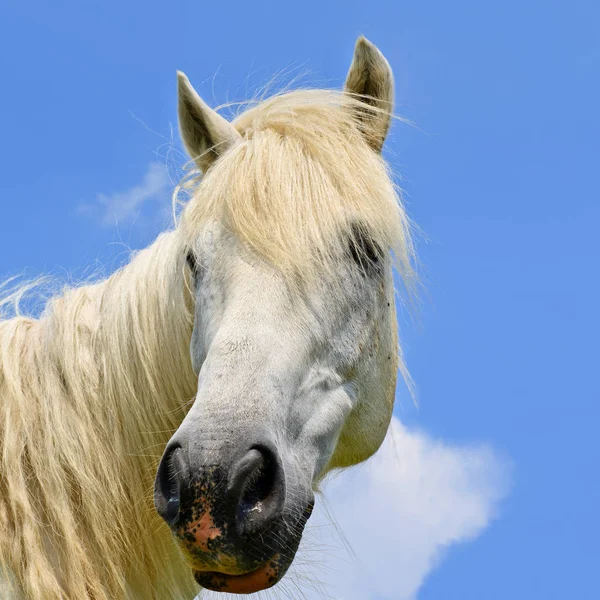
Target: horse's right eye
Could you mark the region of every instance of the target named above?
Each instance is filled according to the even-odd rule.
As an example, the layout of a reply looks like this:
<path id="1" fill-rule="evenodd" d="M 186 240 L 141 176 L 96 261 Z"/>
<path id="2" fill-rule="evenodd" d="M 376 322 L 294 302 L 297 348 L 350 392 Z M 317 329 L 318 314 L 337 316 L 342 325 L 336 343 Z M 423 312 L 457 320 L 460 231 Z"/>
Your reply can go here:
<path id="1" fill-rule="evenodd" d="M 189 250 L 186 256 L 186 262 L 193 275 L 197 275 L 199 268 L 198 262 L 195 254 L 193 250 Z"/>

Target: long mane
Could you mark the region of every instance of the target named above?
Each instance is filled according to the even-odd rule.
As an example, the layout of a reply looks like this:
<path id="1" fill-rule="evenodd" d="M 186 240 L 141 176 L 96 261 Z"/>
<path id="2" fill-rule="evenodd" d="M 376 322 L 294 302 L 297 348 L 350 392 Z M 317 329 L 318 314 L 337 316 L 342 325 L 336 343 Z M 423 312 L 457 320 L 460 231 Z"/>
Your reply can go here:
<path id="1" fill-rule="evenodd" d="M 341 233 L 356 218 L 380 246 L 394 251 L 399 271 L 409 287 L 413 279 L 410 224 L 382 159 L 367 146 L 350 109 L 360 102 L 333 91 L 298 91 L 276 96 L 241 114 L 234 123 L 245 139 L 222 161 L 217 162 L 202 180 L 175 230 L 161 235 L 153 245 L 134 256 L 130 263 L 103 282 L 69 289 L 49 301 L 40 319 L 18 316 L 0 321 L 0 562 L 5 571 L 0 580 L 16 580 L 27 598 L 38 600 L 144 598 L 190 598 L 197 588 L 166 527 L 152 507 L 152 480 L 162 449 L 182 420 L 195 392 L 196 378 L 190 365 L 189 346 L 192 329 L 192 302 L 185 267 L 185 252 L 205 222 L 218 218 L 256 252 L 286 273 L 301 271 L 307 279 L 334 268 L 333 257 L 340 251 Z"/>
<path id="2" fill-rule="evenodd" d="M 152 481 L 163 447 L 184 416 L 187 402 L 194 396 L 196 379 L 190 365 L 189 353 L 192 319 L 177 234 L 166 233 L 105 282 L 69 290 L 49 302 L 40 320 L 18 317 L 0 322 L 0 565 L 10 570 L 3 579 L 17 578 L 27 597 L 34 599 L 93 598 L 97 600 L 113 600 L 117 598 L 190 598 L 196 587 L 178 555 L 169 532 L 152 509 Z"/>

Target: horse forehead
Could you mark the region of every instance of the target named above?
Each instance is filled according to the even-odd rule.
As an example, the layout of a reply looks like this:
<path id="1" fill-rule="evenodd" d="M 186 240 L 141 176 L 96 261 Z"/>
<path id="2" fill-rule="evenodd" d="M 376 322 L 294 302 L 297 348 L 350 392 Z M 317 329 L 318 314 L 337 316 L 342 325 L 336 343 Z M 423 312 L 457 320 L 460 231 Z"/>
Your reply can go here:
<path id="1" fill-rule="evenodd" d="M 305 322 L 308 318 L 313 327 L 319 324 L 312 322 L 316 318 L 319 322 L 327 323 L 329 319 L 338 319 L 341 310 L 349 316 L 353 308 L 357 310 L 364 306 L 370 293 L 369 288 L 352 281 L 352 274 L 346 272 L 343 263 L 339 263 L 337 272 L 324 272 L 318 280 L 304 281 L 301 275 L 302 265 L 298 265 L 299 278 L 288 278 L 273 264 L 256 252 L 242 239 L 219 221 L 213 220 L 206 224 L 198 236 L 198 247 L 209 268 L 210 274 L 196 292 L 199 297 L 225 300 L 226 304 L 240 310 L 230 311 L 246 315 L 267 313 L 271 318 L 275 316 L 289 323 L 295 320 Z M 378 295 L 387 296 L 387 283 L 382 279 L 377 289 Z M 255 325 L 259 327 L 265 321 L 258 321 Z"/>

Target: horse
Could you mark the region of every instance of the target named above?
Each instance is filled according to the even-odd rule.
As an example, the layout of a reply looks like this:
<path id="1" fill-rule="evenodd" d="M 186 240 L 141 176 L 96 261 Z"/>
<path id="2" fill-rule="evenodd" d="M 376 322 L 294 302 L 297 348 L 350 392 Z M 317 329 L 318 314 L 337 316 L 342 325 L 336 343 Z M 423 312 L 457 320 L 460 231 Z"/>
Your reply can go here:
<path id="1" fill-rule="evenodd" d="M 41 316 L 6 315 L 0 322 L 0 582 L 2 598 L 34 600 L 192 599 L 202 588 L 241 595 L 266 589 L 280 582 L 294 558 L 321 481 L 330 472 L 363 462 L 378 450 L 391 420 L 398 371 L 403 367 L 396 322 L 394 266 L 404 289 L 411 290 L 416 279 L 412 227 L 382 150 L 393 116 L 393 74 L 387 61 L 375 45 L 359 37 L 343 90 L 296 89 L 283 91 L 249 106 L 230 122 L 200 98 L 184 74 L 177 72 L 179 132 L 194 169 L 193 188 L 173 227 L 104 281 L 68 287 L 48 300 Z M 13 297 L 5 294 L 4 309 Z"/>

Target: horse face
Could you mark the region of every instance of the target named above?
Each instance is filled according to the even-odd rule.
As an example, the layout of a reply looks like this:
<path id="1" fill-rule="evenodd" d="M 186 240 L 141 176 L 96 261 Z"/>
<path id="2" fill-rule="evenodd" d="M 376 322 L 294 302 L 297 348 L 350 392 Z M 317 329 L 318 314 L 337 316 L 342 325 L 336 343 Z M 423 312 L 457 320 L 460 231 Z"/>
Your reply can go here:
<path id="1" fill-rule="evenodd" d="M 195 296 L 195 320 L 191 348 L 192 362 L 198 374 L 198 390 L 194 404 L 168 446 L 157 476 L 157 505 L 181 543 L 202 587 L 235 591 L 261 589 L 277 582 L 291 562 L 313 505 L 313 489 L 331 467 L 347 466 L 365 459 L 379 447 L 391 415 L 396 368 L 391 269 L 386 258 L 370 248 L 370 240 L 358 238 L 366 246 L 359 255 L 349 234 L 347 255 L 340 257 L 337 272 L 340 281 L 322 280 L 300 298 L 277 270 L 260 260 L 218 224 L 211 224 L 200 237 L 189 260 Z M 344 291 L 332 296 L 331 289 Z"/>
<path id="2" fill-rule="evenodd" d="M 188 255 L 189 275 L 195 297 L 195 316 L 191 347 L 192 364 L 199 377 L 194 404 L 165 450 L 156 478 L 155 502 L 158 511 L 169 524 L 201 586 L 218 591 L 249 593 L 275 585 L 291 564 L 313 506 L 315 488 L 329 469 L 357 464 L 375 452 L 383 440 L 391 416 L 397 369 L 396 331 L 391 263 L 387 252 L 380 249 L 358 219 L 340 230 L 334 269 L 302 286 L 296 286 L 275 267 L 256 253 L 217 220 L 204 225 Z M 198 100 L 184 77 L 180 76 L 180 121 L 187 148 L 204 170 L 224 152 L 239 142 L 240 134 Z M 381 77 L 364 75 L 365 69 L 390 76 L 386 60 L 366 41 L 360 39 L 347 81 L 380 82 Z M 376 152 L 380 147 L 388 124 L 371 122 L 369 142 Z"/>

